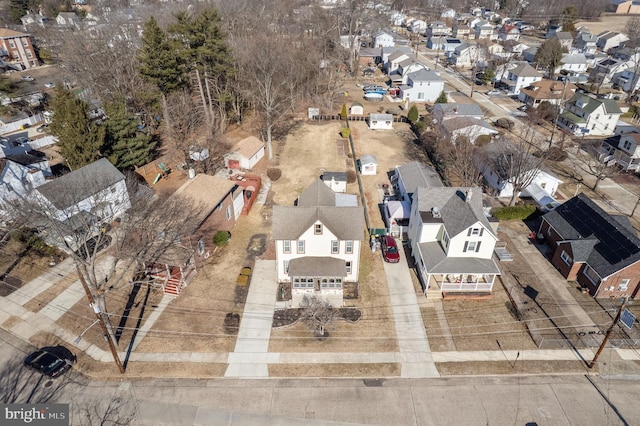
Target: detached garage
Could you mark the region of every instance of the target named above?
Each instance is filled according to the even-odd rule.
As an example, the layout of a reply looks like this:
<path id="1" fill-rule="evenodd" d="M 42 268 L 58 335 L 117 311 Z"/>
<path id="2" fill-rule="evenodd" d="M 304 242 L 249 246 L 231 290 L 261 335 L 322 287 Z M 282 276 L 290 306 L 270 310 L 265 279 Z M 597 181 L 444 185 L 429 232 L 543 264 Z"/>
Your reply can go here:
<path id="1" fill-rule="evenodd" d="M 251 135 L 250 137 L 243 139 L 236 144 L 230 153 L 229 153 L 224 156 L 225 166 L 229 169 L 236 169 L 251 170 L 264 156 L 265 148 L 263 142 Z"/>

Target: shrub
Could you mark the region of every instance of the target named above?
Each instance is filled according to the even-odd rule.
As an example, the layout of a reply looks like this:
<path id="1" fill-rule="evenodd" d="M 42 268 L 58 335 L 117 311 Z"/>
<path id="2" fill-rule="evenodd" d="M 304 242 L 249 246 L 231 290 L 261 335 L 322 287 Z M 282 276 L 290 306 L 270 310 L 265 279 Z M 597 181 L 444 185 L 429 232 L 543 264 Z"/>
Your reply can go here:
<path id="1" fill-rule="evenodd" d="M 448 102 L 448 98 L 447 95 L 444 90 L 443 90 L 439 96 L 436 100 L 435 103 L 446 103 Z"/>
<path id="2" fill-rule="evenodd" d="M 347 183 L 353 183 L 356 181 L 357 175 L 356 177 L 356 172 L 353 170 L 348 170 L 347 173 Z"/>
<path id="3" fill-rule="evenodd" d="M 217 247 L 227 244 L 227 243 L 229 239 L 229 232 L 227 231 L 217 231 L 213 238 L 213 242 Z"/>
<path id="4" fill-rule="evenodd" d="M 546 154 L 548 160 L 556 162 L 560 162 L 566 160 L 568 157 L 568 153 L 561 148 L 557 147 L 551 147 Z M 541 156 L 545 153 L 539 151 L 534 154 L 537 156 Z"/>
<path id="5" fill-rule="evenodd" d="M 415 104 L 410 107 L 410 108 L 407 115 L 408 120 L 412 123 L 416 123 L 417 122 L 419 118 L 419 114 L 417 106 Z"/>
<path id="6" fill-rule="evenodd" d="M 490 143 L 491 141 L 491 136 L 489 135 L 480 135 L 476 138 L 475 143 L 475 144 L 477 147 L 481 147 L 486 145 Z"/>
<path id="7" fill-rule="evenodd" d="M 347 117 L 347 108 L 346 104 L 343 104 L 342 107 L 341 114 L 340 114 L 342 119 L 346 119 Z"/>
<path id="8" fill-rule="evenodd" d="M 349 138 L 351 134 L 351 130 L 350 129 L 345 127 L 346 128 L 342 128 L 341 132 L 341 136 L 344 138 Z"/>
<path id="9" fill-rule="evenodd" d="M 509 206 L 496 209 L 492 211 L 493 216 L 500 220 L 522 220 L 526 219 L 536 212 L 536 207 L 531 205 L 521 205 L 519 206 Z"/>
<path id="10" fill-rule="evenodd" d="M 514 127 L 515 123 L 513 121 L 506 118 L 499 118 L 495 123 L 496 126 L 510 130 Z"/>
<path id="11" fill-rule="evenodd" d="M 269 168 L 267 171 L 267 175 L 271 181 L 276 181 L 281 177 L 282 173 L 281 169 L 277 168 Z"/>
<path id="12" fill-rule="evenodd" d="M 418 122 L 413 123 L 414 128 L 417 134 L 420 135 L 423 133 L 426 128 L 427 127 L 425 122 L 420 121 L 416 121 Z"/>

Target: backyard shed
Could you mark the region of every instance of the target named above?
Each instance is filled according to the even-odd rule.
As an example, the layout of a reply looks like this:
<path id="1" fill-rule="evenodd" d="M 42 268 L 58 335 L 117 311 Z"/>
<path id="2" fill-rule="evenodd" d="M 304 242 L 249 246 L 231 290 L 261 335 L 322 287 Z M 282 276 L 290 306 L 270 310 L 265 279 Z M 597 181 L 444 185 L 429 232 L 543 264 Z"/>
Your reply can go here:
<path id="1" fill-rule="evenodd" d="M 373 130 L 389 130 L 393 128 L 393 114 L 369 114 L 369 128 Z"/>
<path id="2" fill-rule="evenodd" d="M 323 172 L 321 178 L 324 183 L 331 189 L 335 192 L 340 193 L 345 193 L 347 186 L 347 172 Z"/>
<path id="3" fill-rule="evenodd" d="M 233 147 L 232 151 L 224 156 L 225 166 L 230 169 L 240 169 L 251 170 L 264 156 L 265 151 L 264 142 L 253 136 L 251 136 L 241 140 Z"/>
<path id="4" fill-rule="evenodd" d="M 359 161 L 360 171 L 361 175 L 377 175 L 377 160 L 375 156 L 371 154 L 366 154 L 361 157 Z"/>
<path id="5" fill-rule="evenodd" d="M 357 102 L 352 104 L 349 110 L 349 114 L 352 115 L 363 115 L 364 113 L 364 108 L 362 104 Z"/>

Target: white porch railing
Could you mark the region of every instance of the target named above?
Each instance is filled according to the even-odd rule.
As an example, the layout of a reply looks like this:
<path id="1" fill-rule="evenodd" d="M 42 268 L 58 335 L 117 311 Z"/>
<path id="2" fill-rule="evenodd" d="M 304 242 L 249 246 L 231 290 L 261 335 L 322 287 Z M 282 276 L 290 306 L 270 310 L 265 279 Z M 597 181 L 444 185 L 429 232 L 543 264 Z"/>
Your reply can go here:
<path id="1" fill-rule="evenodd" d="M 441 285 L 441 291 L 491 291 L 493 284 L 485 282 L 442 282 Z"/>

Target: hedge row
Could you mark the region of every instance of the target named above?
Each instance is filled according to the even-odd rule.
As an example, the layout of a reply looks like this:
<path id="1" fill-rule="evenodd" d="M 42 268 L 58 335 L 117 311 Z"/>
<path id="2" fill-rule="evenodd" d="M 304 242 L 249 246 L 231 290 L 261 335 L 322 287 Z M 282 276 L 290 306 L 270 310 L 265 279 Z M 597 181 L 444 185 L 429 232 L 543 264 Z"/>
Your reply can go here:
<path id="1" fill-rule="evenodd" d="M 493 216 L 500 220 L 523 220 L 527 218 L 536 212 L 536 207 L 532 205 L 522 205 L 520 206 L 508 206 L 496 209 L 492 211 Z"/>

